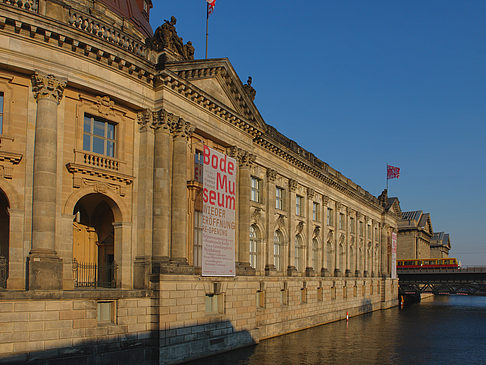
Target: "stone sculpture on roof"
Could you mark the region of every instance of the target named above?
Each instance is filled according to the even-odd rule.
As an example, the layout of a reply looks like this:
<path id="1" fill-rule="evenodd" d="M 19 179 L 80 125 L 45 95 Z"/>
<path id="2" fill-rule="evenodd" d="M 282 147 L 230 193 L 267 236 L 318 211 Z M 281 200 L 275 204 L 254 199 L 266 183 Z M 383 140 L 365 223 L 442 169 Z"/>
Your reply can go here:
<path id="1" fill-rule="evenodd" d="M 256 91 L 251 85 L 252 81 L 252 77 L 250 76 L 249 76 L 246 84 L 243 85 L 244 89 L 251 99 L 253 101 L 255 100 L 256 92 Z"/>
<path id="2" fill-rule="evenodd" d="M 153 37 L 147 39 L 147 45 L 154 50 L 159 52 L 164 50 L 168 50 L 180 56 L 185 60 L 193 60 L 195 51 L 192 42 L 183 43 L 183 38 L 178 36 L 175 26 L 177 21 L 173 15 L 170 20 L 165 20 L 164 24 L 158 27 L 155 32 Z"/>

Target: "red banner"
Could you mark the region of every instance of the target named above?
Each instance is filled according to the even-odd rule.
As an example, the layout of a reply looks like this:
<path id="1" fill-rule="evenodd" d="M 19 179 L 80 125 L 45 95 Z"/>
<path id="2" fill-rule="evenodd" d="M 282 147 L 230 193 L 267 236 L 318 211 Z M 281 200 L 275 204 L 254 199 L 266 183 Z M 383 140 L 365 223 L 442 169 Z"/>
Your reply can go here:
<path id="1" fill-rule="evenodd" d="M 216 0 L 206 0 L 208 5 L 207 4 L 207 9 L 208 15 L 212 14 L 214 10 L 215 6 L 215 4 Z"/>
<path id="2" fill-rule="evenodd" d="M 389 165 L 387 165 L 387 179 L 398 179 L 400 176 L 400 168 Z"/>

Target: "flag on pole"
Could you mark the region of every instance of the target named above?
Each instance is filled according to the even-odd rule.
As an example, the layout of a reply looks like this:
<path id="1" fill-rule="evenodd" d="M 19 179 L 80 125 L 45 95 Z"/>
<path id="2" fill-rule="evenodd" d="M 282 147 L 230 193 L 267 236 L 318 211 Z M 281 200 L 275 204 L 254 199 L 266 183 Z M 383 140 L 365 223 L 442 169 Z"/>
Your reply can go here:
<path id="1" fill-rule="evenodd" d="M 398 179 L 400 176 L 400 168 L 389 165 L 387 165 L 387 180 L 390 179 Z"/>
<path id="2" fill-rule="evenodd" d="M 211 15 L 213 13 L 215 6 L 215 4 L 216 0 L 206 0 L 207 4 L 208 4 L 207 7 L 207 11 L 208 15 Z"/>

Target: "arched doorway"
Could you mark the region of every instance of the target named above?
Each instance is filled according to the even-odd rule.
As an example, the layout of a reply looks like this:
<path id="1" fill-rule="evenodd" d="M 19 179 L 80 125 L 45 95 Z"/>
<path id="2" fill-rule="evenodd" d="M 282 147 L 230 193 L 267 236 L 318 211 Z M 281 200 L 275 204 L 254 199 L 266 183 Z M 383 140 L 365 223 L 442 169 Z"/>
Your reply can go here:
<path id="1" fill-rule="evenodd" d="M 9 208 L 9 204 L 8 200 L 6 196 L 2 190 L 0 190 L 0 288 L 6 288 L 7 281 L 8 275 L 9 251 L 10 225 Z"/>
<path id="2" fill-rule="evenodd" d="M 76 204 L 73 212 L 74 216 L 73 225 L 73 266 L 75 285 L 77 287 L 116 287 L 116 265 L 114 257 L 114 216 L 112 208 L 114 204 L 112 200 L 101 194 L 90 194 L 80 199 Z"/>

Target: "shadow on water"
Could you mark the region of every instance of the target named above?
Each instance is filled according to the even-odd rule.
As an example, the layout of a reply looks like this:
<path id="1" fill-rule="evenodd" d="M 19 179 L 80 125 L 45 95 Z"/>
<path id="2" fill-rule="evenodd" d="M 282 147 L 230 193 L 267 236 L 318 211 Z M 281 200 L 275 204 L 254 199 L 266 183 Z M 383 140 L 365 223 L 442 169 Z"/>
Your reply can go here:
<path id="1" fill-rule="evenodd" d="M 59 365 L 63 364 L 76 365 L 111 364 L 158 364 L 179 363 L 210 354 L 215 354 L 245 346 L 250 346 L 245 351 L 246 356 L 251 356 L 252 346 L 255 342 L 248 331 L 236 331 L 229 321 L 220 321 L 201 325 L 184 327 L 161 331 L 155 331 L 140 333 L 136 335 L 118 336 L 117 338 L 83 342 L 71 347 L 54 348 L 42 351 L 37 351 L 5 357 L 0 357 L 0 364 L 16 364 Z"/>

